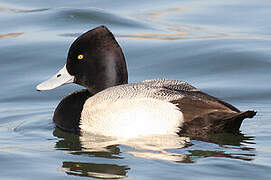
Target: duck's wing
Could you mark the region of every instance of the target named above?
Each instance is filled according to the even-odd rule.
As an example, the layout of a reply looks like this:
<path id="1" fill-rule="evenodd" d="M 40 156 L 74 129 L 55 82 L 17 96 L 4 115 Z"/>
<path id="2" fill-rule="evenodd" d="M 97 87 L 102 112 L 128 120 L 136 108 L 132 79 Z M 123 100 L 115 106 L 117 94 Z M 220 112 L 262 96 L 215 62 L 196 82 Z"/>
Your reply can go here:
<path id="1" fill-rule="evenodd" d="M 184 118 L 184 123 L 181 129 L 180 134 L 186 134 L 192 136 L 203 136 L 209 134 L 223 132 L 238 132 L 242 122 L 245 118 L 251 118 L 257 113 L 254 111 L 248 111 L 242 112 L 238 109 L 232 105 L 217 98 L 207 94 L 194 87 L 187 83 L 182 81 L 162 79 L 156 79 L 152 80 L 147 80 L 142 82 L 148 84 L 151 86 L 160 88 L 160 94 L 169 94 L 173 95 L 174 99 L 169 101 L 174 104 L 180 109 L 183 114 Z M 176 99 L 178 96 L 179 93 L 179 98 Z"/>
<path id="2" fill-rule="evenodd" d="M 185 109 L 185 107 L 203 106 L 199 109 L 205 109 L 202 107 L 206 107 L 208 109 L 212 108 L 230 110 L 236 112 L 240 112 L 237 108 L 232 105 L 217 98 L 207 94 L 203 92 L 191 85 L 186 82 L 182 81 L 165 79 L 151 79 L 153 80 L 148 80 L 142 81 L 142 83 L 153 88 L 159 88 L 159 91 L 164 93 L 165 94 L 171 94 L 173 99 L 168 101 L 173 101 L 177 104 L 179 104 L 182 109 Z M 188 103 L 192 103 L 189 106 Z M 179 97 L 178 99 L 178 95 L 179 93 Z"/>
<path id="3" fill-rule="evenodd" d="M 237 108 L 228 103 L 221 100 L 217 98 L 207 94 L 201 91 L 195 87 L 186 82 L 182 81 L 165 79 L 154 79 L 150 80 L 146 80 L 141 82 L 150 86 L 155 87 L 162 88 L 162 91 L 166 91 L 166 90 L 170 91 L 167 93 L 175 93 L 173 94 L 179 93 L 183 95 L 183 97 L 180 97 L 179 101 L 185 101 L 184 98 L 191 98 L 195 100 L 195 99 L 203 101 L 214 102 L 212 103 L 216 102 L 214 106 L 218 106 L 217 103 L 221 105 L 225 106 L 233 111 L 240 112 Z"/>

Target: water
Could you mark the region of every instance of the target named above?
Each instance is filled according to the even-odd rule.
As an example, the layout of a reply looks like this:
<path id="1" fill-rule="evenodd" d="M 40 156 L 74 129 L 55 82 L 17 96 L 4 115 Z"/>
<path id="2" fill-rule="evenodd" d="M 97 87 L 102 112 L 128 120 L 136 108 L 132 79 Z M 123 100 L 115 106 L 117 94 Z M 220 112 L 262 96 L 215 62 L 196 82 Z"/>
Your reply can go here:
<path id="1" fill-rule="evenodd" d="M 1 79 L 0 104 L 0 179 L 56 179 L 115 178 L 142 179 L 270 179 L 271 161 L 271 109 L 271 82 L 271 43 L 270 28 L 271 4 L 269 0 L 263 1 L 250 0 L 192 1 L 131 1 L 81 0 L 37 1 L 1 0 L 0 5 L 0 75 Z M 258 111 L 257 117 L 244 122 L 241 128 L 242 135 L 238 136 L 226 134 L 210 137 L 209 141 L 195 140 L 188 141 L 178 137 L 157 137 L 153 139 L 134 140 L 129 142 L 109 140 L 89 135 L 79 136 L 63 132 L 53 126 L 52 117 L 54 109 L 63 97 L 81 87 L 74 85 L 64 86 L 49 92 L 36 92 L 35 86 L 50 76 L 63 66 L 69 46 L 78 35 L 101 24 L 107 25 L 116 36 L 126 56 L 129 73 L 129 81 L 133 82 L 146 79 L 162 77 L 187 81 L 200 89 L 229 102 L 243 110 L 254 109 Z"/>

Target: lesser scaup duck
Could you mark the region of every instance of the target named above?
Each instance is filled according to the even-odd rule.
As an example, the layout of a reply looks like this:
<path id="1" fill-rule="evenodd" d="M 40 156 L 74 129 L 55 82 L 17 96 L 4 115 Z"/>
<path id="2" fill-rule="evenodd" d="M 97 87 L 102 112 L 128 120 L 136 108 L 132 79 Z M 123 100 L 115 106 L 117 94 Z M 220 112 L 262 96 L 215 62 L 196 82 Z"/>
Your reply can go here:
<path id="1" fill-rule="evenodd" d="M 84 131 L 106 136 L 125 137 L 132 137 L 159 134 L 171 134 L 176 133 L 180 135 L 197 136 L 204 136 L 209 134 L 226 132 L 237 133 L 244 118 L 251 118 L 257 113 L 254 111 L 248 111 L 242 112 L 235 107 L 219 99 L 205 93 L 185 82 L 176 80 L 160 79 L 147 80 L 140 82 L 128 84 L 128 75 L 124 56 L 120 47 L 113 35 L 105 26 L 100 26 L 83 34 L 74 41 L 69 50 L 66 65 L 55 75 L 50 79 L 38 85 L 36 90 L 49 90 L 68 83 L 75 83 L 86 87 L 87 89 L 77 91 L 69 95 L 62 100 L 55 110 L 53 120 L 58 127 L 64 130 L 73 132 Z"/>

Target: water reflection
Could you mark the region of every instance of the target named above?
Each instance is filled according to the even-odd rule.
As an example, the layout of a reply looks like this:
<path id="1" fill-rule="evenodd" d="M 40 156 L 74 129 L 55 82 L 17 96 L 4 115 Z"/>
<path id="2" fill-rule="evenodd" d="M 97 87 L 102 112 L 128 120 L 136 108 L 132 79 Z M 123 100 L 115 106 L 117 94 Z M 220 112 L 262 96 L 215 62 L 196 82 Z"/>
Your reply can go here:
<path id="1" fill-rule="evenodd" d="M 118 179 L 122 178 L 127 177 L 127 171 L 130 169 L 126 166 L 121 166 L 113 164 L 100 164 L 92 163 L 72 162 L 63 162 L 62 168 L 67 174 L 72 175 L 82 176 L 98 178 L 105 179 Z"/>
<path id="2" fill-rule="evenodd" d="M 89 162 L 71 161 L 63 161 L 61 169 L 70 175 L 74 175 L 81 176 L 98 178 L 107 179 L 116 179 L 123 178 L 127 176 L 127 171 L 129 170 L 128 166 L 119 165 L 115 164 L 101 164 Z M 110 159 L 121 159 L 120 154 L 120 149 L 115 145 L 104 147 L 100 149 L 96 149 L 94 146 L 93 149 L 89 148 L 89 150 L 83 147 L 78 134 L 76 134 L 65 132 L 57 128 L 54 129 L 53 135 L 61 139 L 56 143 L 55 148 L 59 150 L 67 151 L 74 155 L 86 155 L 92 157 L 96 157 Z"/>
<path id="3" fill-rule="evenodd" d="M 81 135 L 64 132 L 56 127 L 53 135 L 60 138 L 55 147 L 56 149 L 66 151 L 71 154 L 76 155 L 87 156 L 91 158 L 90 161 L 93 158 L 112 159 L 107 163 L 100 163 L 73 161 L 64 161 L 61 168 L 63 170 L 68 174 L 72 175 L 85 176 L 99 178 L 112 178 L 117 179 L 127 177 L 127 173 L 130 169 L 129 164 L 123 165 L 123 160 L 130 157 L 126 155 L 149 160 L 157 159 L 155 160 L 169 161 L 179 163 L 195 163 L 198 159 L 212 157 L 218 157 L 250 161 L 254 159 L 255 149 L 249 146 L 254 143 L 254 137 L 246 136 L 242 134 L 235 135 L 233 134 L 222 134 L 206 137 L 202 139 L 193 139 L 190 143 L 190 139 L 186 137 L 172 136 L 157 136 L 128 139 L 112 139 L 105 137 L 86 133 L 82 133 Z M 215 148 L 211 147 L 214 145 L 218 147 Z M 113 159 L 116 164 L 112 164 Z M 197 142 L 194 146 L 193 142 Z M 201 143 L 197 143 L 200 140 Z"/>
<path id="4" fill-rule="evenodd" d="M 254 159 L 255 154 L 245 153 L 227 153 L 223 151 L 215 151 L 197 150 L 191 150 L 187 152 L 191 153 L 189 155 L 189 157 L 194 160 L 190 162 L 194 162 L 198 158 L 217 157 L 221 157 L 234 159 L 238 159 L 248 161 L 250 161 Z"/>
<path id="5" fill-rule="evenodd" d="M 155 18 L 167 15 L 173 13 L 180 13 L 190 10 L 187 8 L 183 8 L 179 7 L 177 8 L 171 8 L 163 10 L 162 10 L 155 12 L 148 13 L 148 14 L 151 18 Z"/>
<path id="6" fill-rule="evenodd" d="M 29 8 L 28 9 L 16 8 L 9 7 L 2 4 L 0 4 L 0 12 L 5 13 L 26 13 L 39 12 L 49 10 L 48 8 L 35 9 Z"/>
<path id="7" fill-rule="evenodd" d="M 6 38 L 9 37 L 17 37 L 25 33 L 20 32 L 18 33 L 10 33 L 4 34 L 0 34 L 0 39 Z"/>
<path id="8" fill-rule="evenodd" d="M 223 149 L 221 150 L 216 150 L 218 151 L 210 150 L 194 149 L 188 150 L 189 154 L 187 155 L 193 159 L 192 163 L 193 162 L 194 162 L 199 158 L 216 157 L 220 157 L 233 159 L 237 159 L 241 160 L 250 161 L 254 160 L 256 149 L 252 147 L 248 146 L 255 144 L 254 141 L 254 137 L 252 136 L 246 136 L 243 134 L 237 134 L 223 133 L 221 134 L 217 134 L 202 138 L 194 138 L 194 140 L 198 140 L 210 143 L 213 143 L 217 145 Z"/>
<path id="9" fill-rule="evenodd" d="M 120 38 L 131 39 L 146 39 L 163 40 L 175 40 L 184 39 L 184 37 L 183 36 L 187 34 L 184 32 L 182 33 L 136 33 L 132 34 L 122 35 L 116 36 Z"/>
<path id="10" fill-rule="evenodd" d="M 212 143 L 214 143 L 220 146 L 230 145 L 232 146 L 236 146 L 242 148 L 240 147 L 245 146 L 248 144 L 256 144 L 252 141 L 254 141 L 254 137 L 252 136 L 248 136 L 241 133 L 237 134 L 226 133 L 222 133 L 220 134 L 210 135 L 203 137 L 194 137 L 191 139 L 196 140 Z M 252 149 L 254 148 L 249 148 L 246 150 Z"/>
<path id="11" fill-rule="evenodd" d="M 194 9 L 179 7 L 174 8 L 167 8 L 154 11 L 150 12 L 151 11 L 144 12 L 133 18 L 141 22 L 146 22 L 146 24 L 152 24 L 157 26 L 159 30 L 164 33 L 134 33 L 126 35 L 120 35 L 121 38 L 138 39 L 143 39 L 166 40 L 170 40 L 191 39 L 214 39 L 223 38 L 246 39 L 264 39 L 268 38 L 264 36 L 252 35 L 247 36 L 246 34 L 241 34 L 243 35 L 237 34 L 227 33 L 211 26 L 198 25 L 188 24 L 181 20 L 182 15 L 185 16 L 184 12 L 190 11 Z M 176 18 L 178 18 L 178 21 L 171 21 Z"/>
<path id="12" fill-rule="evenodd" d="M 72 154 L 77 155 L 87 155 L 97 157 L 107 158 L 114 159 L 118 159 L 123 158 L 119 156 L 120 152 L 120 149 L 116 146 L 118 145 L 108 145 L 107 147 L 103 147 L 99 149 L 96 147 L 92 147 L 95 148 L 91 150 L 90 147 L 88 150 L 83 147 L 80 140 L 80 136 L 77 134 L 70 133 L 66 132 L 63 131 L 58 128 L 55 128 L 53 135 L 61 139 L 56 143 L 55 148 L 59 150 L 67 151 Z"/>

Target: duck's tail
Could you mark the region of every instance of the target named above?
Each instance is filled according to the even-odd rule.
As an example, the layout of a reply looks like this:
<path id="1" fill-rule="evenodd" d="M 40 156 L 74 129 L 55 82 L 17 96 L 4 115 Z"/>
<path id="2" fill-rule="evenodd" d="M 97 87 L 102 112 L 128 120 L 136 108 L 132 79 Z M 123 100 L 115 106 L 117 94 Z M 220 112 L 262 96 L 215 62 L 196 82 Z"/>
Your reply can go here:
<path id="1" fill-rule="evenodd" d="M 236 114 L 234 114 L 222 120 L 223 121 L 222 126 L 223 126 L 222 128 L 224 132 L 228 132 L 233 133 L 239 132 L 240 127 L 244 119 L 249 118 L 253 118 L 256 114 L 257 112 L 252 110 L 248 110 L 248 111 L 241 112 Z"/>
<path id="2" fill-rule="evenodd" d="M 180 132 L 178 133 L 181 135 L 186 135 L 194 137 L 205 136 L 210 134 L 223 133 L 225 132 L 230 133 L 239 133 L 239 129 L 241 125 L 243 120 L 247 118 L 251 118 L 255 116 L 257 112 L 252 110 L 247 110 L 249 111 L 239 112 L 230 113 L 228 112 L 212 112 L 205 115 L 201 117 L 198 117 L 188 122 L 185 122 L 181 128 Z"/>

